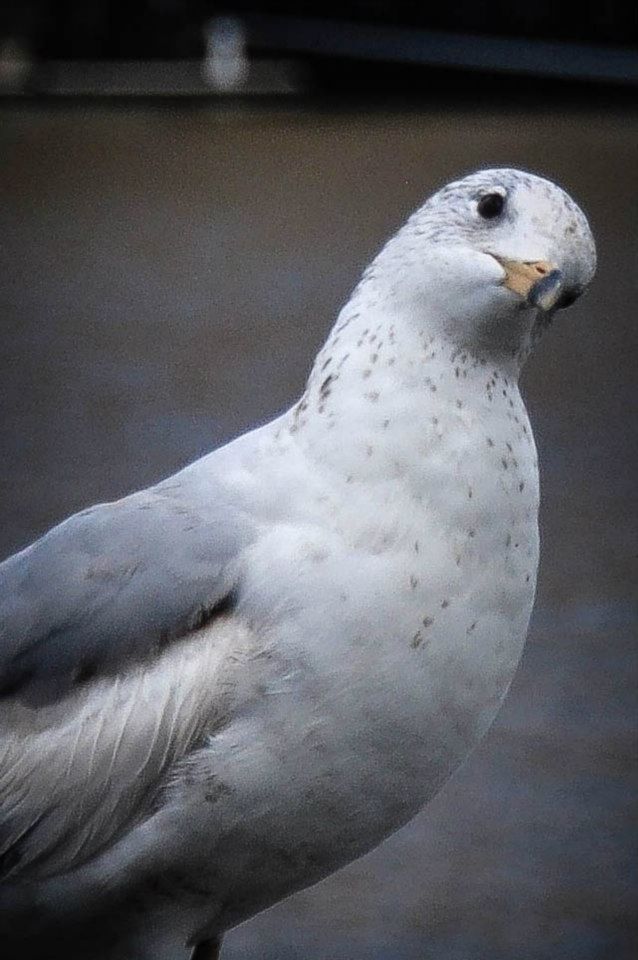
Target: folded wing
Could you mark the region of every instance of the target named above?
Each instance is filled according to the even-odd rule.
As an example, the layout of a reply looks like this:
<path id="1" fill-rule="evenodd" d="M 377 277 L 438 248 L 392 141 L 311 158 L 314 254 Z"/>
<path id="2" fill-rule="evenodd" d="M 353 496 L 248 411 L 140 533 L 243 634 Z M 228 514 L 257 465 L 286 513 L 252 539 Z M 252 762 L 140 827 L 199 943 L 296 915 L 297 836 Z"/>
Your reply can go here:
<path id="1" fill-rule="evenodd" d="M 116 502 L 89 508 L 61 523 L 36 542 L 0 565 L 0 879 L 50 874 L 84 861 L 119 835 L 132 820 L 141 816 L 169 765 L 196 745 L 204 730 L 209 730 L 221 708 L 215 702 L 215 677 L 240 628 L 233 611 L 239 588 L 241 553 L 254 536 L 250 522 L 216 489 L 197 499 L 178 478 Z"/>

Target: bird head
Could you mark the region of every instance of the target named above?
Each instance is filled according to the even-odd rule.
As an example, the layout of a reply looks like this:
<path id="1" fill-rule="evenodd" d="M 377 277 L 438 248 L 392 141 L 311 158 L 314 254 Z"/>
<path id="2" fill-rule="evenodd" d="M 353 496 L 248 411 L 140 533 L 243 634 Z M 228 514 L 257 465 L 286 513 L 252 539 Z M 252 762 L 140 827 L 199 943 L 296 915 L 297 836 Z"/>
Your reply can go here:
<path id="1" fill-rule="evenodd" d="M 513 169 L 484 170 L 449 184 L 426 201 L 384 248 L 363 277 L 362 290 L 369 284 L 384 301 L 384 308 L 401 312 L 431 333 L 445 336 L 456 345 L 490 354 L 524 359 L 538 334 L 557 311 L 573 303 L 589 284 L 595 271 L 596 258 L 594 241 L 586 217 L 573 200 L 559 187 L 546 179 Z"/>

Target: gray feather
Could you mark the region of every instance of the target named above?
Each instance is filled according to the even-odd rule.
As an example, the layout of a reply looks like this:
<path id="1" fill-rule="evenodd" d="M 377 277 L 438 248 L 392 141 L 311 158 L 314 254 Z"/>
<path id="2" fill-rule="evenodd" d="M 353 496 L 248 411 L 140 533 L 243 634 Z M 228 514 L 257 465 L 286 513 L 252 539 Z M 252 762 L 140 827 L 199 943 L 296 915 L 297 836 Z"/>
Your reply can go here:
<path id="1" fill-rule="evenodd" d="M 253 539 L 253 526 L 242 511 L 232 504 L 213 472 L 195 465 L 159 485 L 115 502 L 98 505 L 74 515 L 0 566 L 0 875 L 11 878 L 67 869 L 91 856 L 145 810 L 168 769 L 223 718 L 224 699 L 219 690 L 219 668 L 242 626 L 226 615 L 239 589 L 238 579 L 241 550 Z"/>
<path id="2" fill-rule="evenodd" d="M 205 622 L 233 588 L 238 554 L 251 538 L 250 523 L 222 497 L 216 484 L 205 498 L 194 498 L 192 488 L 185 497 L 179 475 L 169 482 L 111 503 L 94 506 L 67 519 L 29 547 L 0 564 L 0 696 L 16 696 L 29 703 L 46 703 L 65 695 L 72 684 L 117 672 L 124 664 L 159 653 L 164 646 Z"/>

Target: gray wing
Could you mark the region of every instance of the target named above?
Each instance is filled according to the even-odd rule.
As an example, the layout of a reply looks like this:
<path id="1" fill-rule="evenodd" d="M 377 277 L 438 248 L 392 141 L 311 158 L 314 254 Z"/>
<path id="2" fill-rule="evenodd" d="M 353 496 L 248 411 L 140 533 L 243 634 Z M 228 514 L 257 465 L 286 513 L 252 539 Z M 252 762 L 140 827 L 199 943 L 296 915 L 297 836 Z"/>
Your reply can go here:
<path id="1" fill-rule="evenodd" d="M 23 551 L 0 564 L 0 879 L 20 881 L 71 869 L 111 843 L 145 812 L 170 767 L 224 716 L 218 688 L 227 642 L 235 643 L 240 626 L 227 613 L 237 589 L 238 556 L 252 538 L 252 524 L 222 494 L 221 485 L 208 482 L 185 489 L 180 475 L 161 485 L 113 503 L 95 506 L 70 518 Z"/>
<path id="2" fill-rule="evenodd" d="M 213 489 L 204 504 L 193 503 L 175 480 L 114 502 L 91 507 L 69 518 L 26 549 L 0 564 L 0 698 L 14 697 L 36 705 L 61 698 L 72 685 L 120 670 L 127 661 L 139 660 L 160 652 L 166 644 L 203 624 L 232 593 L 236 557 L 251 538 L 249 521 Z"/>

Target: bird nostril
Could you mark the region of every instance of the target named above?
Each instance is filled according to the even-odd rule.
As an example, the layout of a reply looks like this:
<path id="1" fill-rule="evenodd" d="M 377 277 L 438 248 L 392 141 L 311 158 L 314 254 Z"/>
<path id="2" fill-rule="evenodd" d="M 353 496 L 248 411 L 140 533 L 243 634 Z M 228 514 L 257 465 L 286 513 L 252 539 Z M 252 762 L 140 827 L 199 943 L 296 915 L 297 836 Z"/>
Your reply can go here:
<path id="1" fill-rule="evenodd" d="M 541 262 L 536 262 L 528 264 L 541 276 L 547 275 L 550 270 L 550 266 Z"/>

